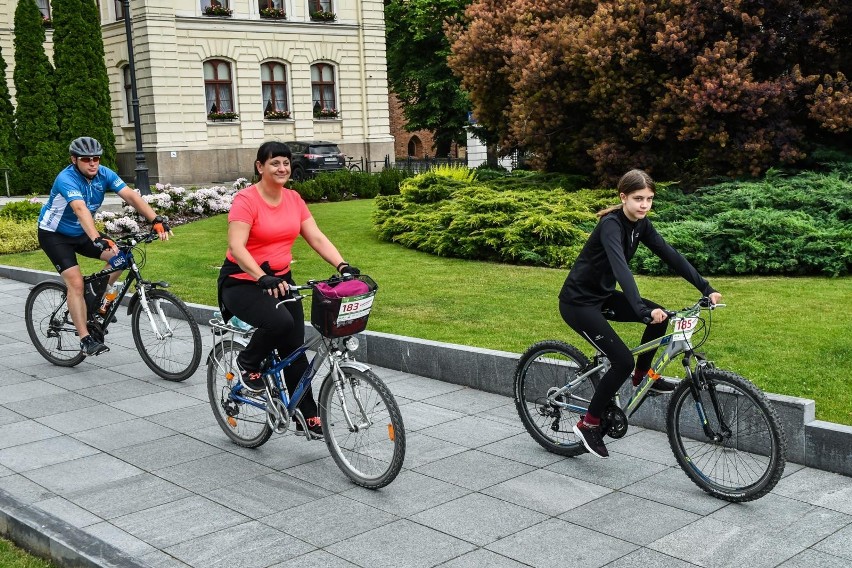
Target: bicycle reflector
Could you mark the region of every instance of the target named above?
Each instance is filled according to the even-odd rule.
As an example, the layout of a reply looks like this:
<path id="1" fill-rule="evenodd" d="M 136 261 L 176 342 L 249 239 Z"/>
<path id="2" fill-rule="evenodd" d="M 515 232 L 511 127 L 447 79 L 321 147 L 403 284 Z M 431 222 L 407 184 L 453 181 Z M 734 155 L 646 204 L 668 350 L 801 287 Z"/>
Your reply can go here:
<path id="1" fill-rule="evenodd" d="M 395 433 L 394 428 L 392 423 L 388 423 L 388 432 L 389 440 L 393 442 L 394 440 L 395 442 Z"/>

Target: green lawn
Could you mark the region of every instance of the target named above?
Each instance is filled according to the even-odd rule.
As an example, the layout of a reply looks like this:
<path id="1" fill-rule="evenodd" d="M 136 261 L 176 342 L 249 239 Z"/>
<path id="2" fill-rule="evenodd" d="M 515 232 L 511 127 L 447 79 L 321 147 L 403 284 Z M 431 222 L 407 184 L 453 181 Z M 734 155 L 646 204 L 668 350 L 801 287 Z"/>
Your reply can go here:
<path id="1" fill-rule="evenodd" d="M 544 338 L 557 338 L 573 343 L 589 353 L 589 347 L 560 320 L 556 298 L 567 271 L 440 258 L 379 241 L 371 231 L 370 215 L 375 205 L 371 200 L 316 204 L 310 207 L 320 225 L 349 261 L 371 275 L 381 287 L 369 326 L 371 330 L 521 353 L 531 343 Z M 852 314 L 845 304 L 852 298 L 852 278 L 708 277 L 715 288 L 722 292 L 727 308 L 714 312 L 712 337 L 702 349 L 719 365 L 748 377 L 766 391 L 816 399 L 819 419 L 852 425 L 852 389 L 848 388 L 852 367 Z M 148 264 L 143 272 L 148 278 L 170 280 L 174 291 L 188 301 L 215 305 L 215 281 L 226 246 L 226 216 L 220 216 L 177 228 L 173 241 L 148 245 Z M 697 291 L 679 278 L 638 277 L 641 293 L 671 308 L 680 308 L 697 300 Z M 334 271 L 300 240 L 294 249 L 296 281 L 326 277 Z M 40 251 L 0 256 L 0 263 L 50 270 L 50 264 Z M 629 342 L 637 341 L 642 330 L 640 325 L 619 324 L 618 329 Z M 98 265 L 89 262 L 87 269 L 94 270 Z"/>
<path id="2" fill-rule="evenodd" d="M 34 556 L 19 548 L 13 543 L 5 539 L 0 538 L 0 567 L 5 568 L 54 568 L 54 565 L 40 558 Z"/>

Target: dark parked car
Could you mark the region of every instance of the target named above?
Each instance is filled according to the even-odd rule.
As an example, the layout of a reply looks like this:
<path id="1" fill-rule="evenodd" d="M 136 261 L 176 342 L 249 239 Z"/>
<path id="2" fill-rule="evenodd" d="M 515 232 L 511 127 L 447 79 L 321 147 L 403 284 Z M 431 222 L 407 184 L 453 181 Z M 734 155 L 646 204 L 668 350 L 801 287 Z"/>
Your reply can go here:
<path id="1" fill-rule="evenodd" d="M 292 141 L 286 143 L 292 153 L 291 163 L 292 167 L 292 180 L 301 181 L 312 177 L 318 172 L 345 169 L 345 156 L 340 150 L 336 143 L 323 141 Z"/>

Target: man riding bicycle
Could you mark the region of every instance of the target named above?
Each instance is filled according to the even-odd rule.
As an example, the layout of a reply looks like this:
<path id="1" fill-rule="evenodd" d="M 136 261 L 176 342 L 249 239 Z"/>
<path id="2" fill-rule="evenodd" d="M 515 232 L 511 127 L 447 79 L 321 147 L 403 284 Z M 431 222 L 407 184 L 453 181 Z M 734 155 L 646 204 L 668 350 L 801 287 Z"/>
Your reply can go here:
<path id="1" fill-rule="evenodd" d="M 84 136 L 72 141 L 69 147 L 71 164 L 62 170 L 55 179 L 48 199 L 41 209 L 38 221 L 38 238 L 40 246 L 63 279 L 67 289 L 67 302 L 72 321 L 80 338 L 81 350 L 87 355 L 98 355 L 109 350 L 103 343 L 90 335 L 86 323 L 87 317 L 82 273 L 77 261 L 76 254 L 108 261 L 119 252 L 115 242 L 97 230 L 92 216 L 101 206 L 107 191 L 113 191 L 152 223 L 161 240 L 169 240 L 170 228 L 154 210 L 112 170 L 100 164 L 103 148 L 96 139 Z M 120 277 L 121 271 L 109 275 L 110 286 Z"/>

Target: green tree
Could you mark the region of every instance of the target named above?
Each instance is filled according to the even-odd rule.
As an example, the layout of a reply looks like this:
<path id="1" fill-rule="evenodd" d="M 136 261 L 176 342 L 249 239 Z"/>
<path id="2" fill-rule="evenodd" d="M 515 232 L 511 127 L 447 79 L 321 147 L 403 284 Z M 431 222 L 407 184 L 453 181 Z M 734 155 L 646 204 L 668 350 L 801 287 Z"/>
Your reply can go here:
<path id="1" fill-rule="evenodd" d="M 90 136 L 96 138 L 104 147 L 103 163 L 111 168 L 115 166 L 115 140 L 112 123 L 109 83 L 105 62 L 104 49 L 98 9 L 94 0 L 52 0 L 52 14 L 54 25 L 54 60 L 56 68 L 57 102 L 60 110 L 59 139 L 65 144 L 80 136 Z"/>
<path id="2" fill-rule="evenodd" d="M 707 177 L 715 174 L 758 175 L 772 165 L 797 162 L 806 156 L 812 141 L 849 144 L 852 130 L 852 5 L 846 0 L 516 0 L 475 0 L 466 12 L 465 26 L 455 26 L 450 64 L 468 90 L 479 122 L 499 133 L 501 145 L 527 148 L 544 168 L 587 172 L 608 183 L 630 166 L 651 169 L 657 178 Z"/>
<path id="3" fill-rule="evenodd" d="M 57 173 L 67 161 L 67 152 L 58 141 L 57 107 L 54 97 L 53 69 L 44 51 L 45 32 L 42 23 L 42 16 L 34 0 L 20 0 L 15 11 L 14 24 L 14 56 L 15 64 L 13 79 L 16 91 L 15 126 L 18 171 L 14 184 L 17 193 L 44 192 L 49 190 Z"/>
<path id="4" fill-rule="evenodd" d="M 444 32 L 444 26 L 462 14 L 470 0 L 388 0 L 385 7 L 388 75 L 390 86 L 400 99 L 409 131 L 424 129 L 432 132 L 435 140 L 435 154 L 441 156 L 447 156 L 453 142 L 464 143 L 467 114 L 471 107 L 466 94 L 460 87 L 459 80 L 447 67 L 447 58 L 450 54 L 449 41 Z"/>
<path id="5" fill-rule="evenodd" d="M 2 54 L 2 47 L 0 47 L 0 170 L 9 170 L 9 177 L 16 180 L 16 154 L 14 146 L 14 109 L 11 102 L 11 98 L 6 79 L 6 70 L 7 66 Z M 0 172 L 0 187 L 5 188 L 4 172 Z"/>

